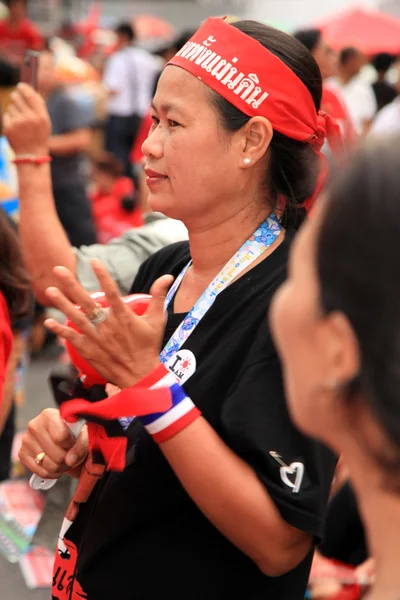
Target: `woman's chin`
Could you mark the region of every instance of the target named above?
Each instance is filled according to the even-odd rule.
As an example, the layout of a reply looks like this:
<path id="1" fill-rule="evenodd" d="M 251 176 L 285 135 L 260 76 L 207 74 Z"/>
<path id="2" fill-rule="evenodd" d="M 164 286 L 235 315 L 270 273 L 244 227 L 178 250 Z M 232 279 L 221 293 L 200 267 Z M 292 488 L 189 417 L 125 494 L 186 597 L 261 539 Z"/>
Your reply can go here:
<path id="1" fill-rule="evenodd" d="M 175 207 L 165 198 L 163 199 L 160 195 L 156 194 L 149 193 L 148 200 L 148 204 L 151 210 L 152 211 L 161 213 L 167 217 L 174 219 L 179 219 L 179 217 L 176 210 L 174 210 Z"/>

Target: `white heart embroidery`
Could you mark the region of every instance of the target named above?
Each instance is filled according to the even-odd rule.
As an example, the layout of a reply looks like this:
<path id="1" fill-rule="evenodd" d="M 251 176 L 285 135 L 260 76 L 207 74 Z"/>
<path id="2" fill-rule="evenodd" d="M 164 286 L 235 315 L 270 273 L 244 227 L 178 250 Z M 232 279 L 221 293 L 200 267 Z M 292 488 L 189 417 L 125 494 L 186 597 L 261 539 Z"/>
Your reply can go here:
<path id="1" fill-rule="evenodd" d="M 294 462 L 288 466 L 282 466 L 280 469 L 280 473 L 283 483 L 292 489 L 294 493 L 298 493 L 300 489 L 302 483 L 304 472 L 304 467 L 303 463 L 299 462 Z M 294 482 L 289 479 L 288 475 L 295 475 L 295 479 Z"/>

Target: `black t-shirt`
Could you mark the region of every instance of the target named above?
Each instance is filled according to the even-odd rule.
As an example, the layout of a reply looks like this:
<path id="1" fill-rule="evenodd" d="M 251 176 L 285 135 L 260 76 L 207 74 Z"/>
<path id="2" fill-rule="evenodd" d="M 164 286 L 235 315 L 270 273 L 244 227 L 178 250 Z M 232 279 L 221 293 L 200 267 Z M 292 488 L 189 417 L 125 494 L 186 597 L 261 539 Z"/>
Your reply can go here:
<path id="1" fill-rule="evenodd" d="M 367 560 L 368 554 L 364 526 L 359 511 L 357 499 L 351 486 L 350 482 L 346 482 L 331 500 L 328 507 L 324 539 L 320 549 L 325 556 L 353 566 L 358 566 Z"/>
<path id="2" fill-rule="evenodd" d="M 104 476 L 68 533 L 68 538 L 79 550 L 76 578 L 89 600 L 158 600 L 163 597 L 178 600 L 264 600 L 268 599 L 303 600 L 311 561 L 312 553 L 291 573 L 275 579 L 264 576 L 254 563 L 224 537 L 204 516 L 185 491 L 158 447 L 139 422 L 134 420 L 129 429 L 128 465 L 123 473 L 110 473 Z M 285 277 L 289 240 L 289 237 L 267 258 L 223 291 L 183 346 L 195 356 L 197 370 L 183 386 L 205 418 L 232 449 L 252 466 L 285 520 L 290 524 L 320 538 L 335 460 L 328 450 L 299 433 L 291 423 L 285 403 L 280 365 L 269 332 L 266 316 L 271 298 Z M 162 250 L 150 258 L 141 268 L 131 292 L 149 292 L 152 283 L 161 275 L 171 273 L 176 277 L 190 259 L 188 243 L 179 243 Z M 277 452 L 288 466 L 296 462 L 304 465 L 304 475 L 298 470 L 291 475 L 280 471 L 281 465 L 269 452 Z M 167 342 L 185 315 L 169 313 L 163 344 Z M 298 493 L 292 489 L 297 477 L 302 480 Z"/>

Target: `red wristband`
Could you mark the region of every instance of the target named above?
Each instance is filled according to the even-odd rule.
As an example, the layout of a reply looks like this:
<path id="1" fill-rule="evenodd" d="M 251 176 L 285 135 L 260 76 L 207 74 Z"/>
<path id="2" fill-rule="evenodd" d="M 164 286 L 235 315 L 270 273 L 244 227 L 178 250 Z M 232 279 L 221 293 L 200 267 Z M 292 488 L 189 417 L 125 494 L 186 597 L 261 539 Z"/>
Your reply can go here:
<path id="1" fill-rule="evenodd" d="M 51 163 L 52 159 L 49 155 L 45 156 L 39 156 L 28 154 L 23 155 L 16 155 L 12 162 L 17 165 L 20 164 L 28 164 L 41 165 L 47 163 Z"/>

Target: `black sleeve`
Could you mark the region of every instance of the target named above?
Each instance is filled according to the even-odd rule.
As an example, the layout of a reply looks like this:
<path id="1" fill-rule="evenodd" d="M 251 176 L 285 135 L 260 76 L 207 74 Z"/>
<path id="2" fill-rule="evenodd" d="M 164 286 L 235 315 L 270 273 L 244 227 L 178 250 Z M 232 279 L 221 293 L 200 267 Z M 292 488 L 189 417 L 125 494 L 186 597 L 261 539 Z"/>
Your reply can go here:
<path id="1" fill-rule="evenodd" d="M 320 549 L 321 553 L 325 556 L 355 566 L 357 566 L 365 561 L 368 557 L 364 528 L 359 511 L 356 497 L 352 488 L 350 482 L 346 482 L 330 501 L 328 509 L 326 523 L 324 539 Z"/>
<path id="2" fill-rule="evenodd" d="M 331 483 L 337 459 L 326 448 L 299 432 L 293 424 L 289 416 L 284 395 L 281 368 L 266 325 L 260 328 L 258 339 L 246 363 L 224 403 L 221 419 L 222 435 L 231 448 L 251 466 L 267 490 L 283 518 L 291 525 L 312 535 L 320 542 Z M 282 466 L 280 460 L 287 466 Z"/>

